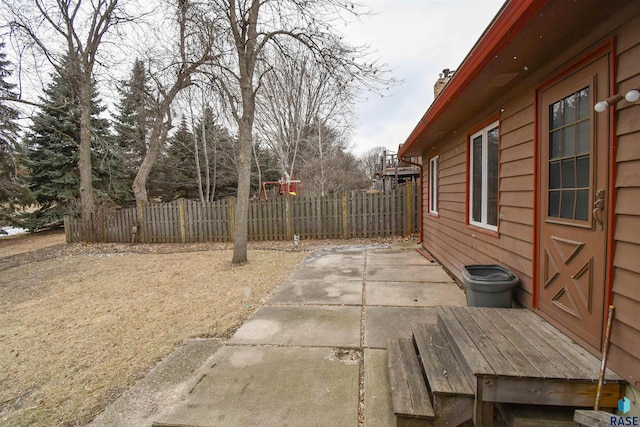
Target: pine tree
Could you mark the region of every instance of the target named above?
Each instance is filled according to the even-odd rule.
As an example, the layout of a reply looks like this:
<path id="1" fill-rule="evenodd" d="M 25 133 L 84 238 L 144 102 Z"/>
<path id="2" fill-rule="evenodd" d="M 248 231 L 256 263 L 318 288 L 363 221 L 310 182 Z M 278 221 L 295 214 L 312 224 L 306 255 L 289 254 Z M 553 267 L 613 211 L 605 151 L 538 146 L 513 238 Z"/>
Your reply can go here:
<path id="1" fill-rule="evenodd" d="M 26 201 L 28 197 L 28 191 L 18 178 L 19 165 L 17 159 L 20 153 L 20 148 L 18 144 L 18 136 L 19 127 L 16 121 L 19 115 L 18 110 L 11 106 L 8 101 L 0 101 L 0 217 L 10 217 L 13 209 L 13 205 Z M 15 85 L 5 80 L 13 73 L 9 68 L 10 64 L 4 52 L 4 43 L 0 43 L 0 98 L 13 99 L 17 98 L 14 91 Z"/>
<path id="2" fill-rule="evenodd" d="M 133 66 L 129 80 L 122 81 L 119 89 L 120 101 L 116 107 L 117 113 L 114 119 L 115 140 L 121 157 L 125 165 L 125 171 L 131 184 L 147 151 L 148 136 L 150 128 L 150 111 L 152 103 L 151 92 L 148 81 L 149 77 L 141 60 L 136 60 Z"/>
<path id="3" fill-rule="evenodd" d="M 202 118 L 194 124 L 195 130 L 191 132 L 186 118 L 182 118 L 181 122 L 176 131 L 169 140 L 168 146 L 159 159 L 149 180 L 149 193 L 153 197 L 168 201 L 181 197 L 195 200 L 200 199 L 199 183 L 203 186 L 203 196 L 211 201 L 216 197 L 223 197 L 235 194 L 237 183 L 237 141 L 231 136 L 226 128 L 216 123 L 211 109 L 206 107 L 204 117 L 204 140 L 202 133 Z M 198 181 L 195 149 L 194 144 L 197 140 L 198 147 L 198 155 L 201 177 Z M 209 169 L 209 190 L 207 193 L 207 165 Z M 205 152 L 209 160 L 205 161 Z M 205 142 L 208 147 L 205 151 Z"/>
<path id="4" fill-rule="evenodd" d="M 80 111 L 78 97 L 66 80 L 59 75 L 54 75 L 53 80 L 45 90 L 45 97 L 40 99 L 45 108 L 33 117 L 33 123 L 26 137 L 27 155 L 27 163 L 30 173 L 28 180 L 30 189 L 40 208 L 25 219 L 25 223 L 29 229 L 37 229 L 59 223 L 65 214 L 73 213 L 79 209 L 79 192 L 80 178 L 77 164 L 79 152 L 80 134 Z M 93 113 L 92 122 L 92 152 L 94 195 L 97 202 L 101 204 L 119 203 L 132 196 L 124 184 L 124 176 L 121 163 L 112 153 L 112 136 L 109 132 L 109 122 L 98 117 L 104 109 L 94 92 L 92 106 Z"/>
<path id="5" fill-rule="evenodd" d="M 188 128 L 187 120 L 183 117 L 177 130 L 174 135 L 170 138 L 168 147 L 165 154 L 158 163 L 158 169 L 162 169 L 165 180 L 164 184 L 158 194 L 163 200 L 170 201 L 178 198 L 197 199 L 198 197 L 197 178 L 194 165 L 195 163 L 195 158 L 193 146 L 193 135 Z"/>

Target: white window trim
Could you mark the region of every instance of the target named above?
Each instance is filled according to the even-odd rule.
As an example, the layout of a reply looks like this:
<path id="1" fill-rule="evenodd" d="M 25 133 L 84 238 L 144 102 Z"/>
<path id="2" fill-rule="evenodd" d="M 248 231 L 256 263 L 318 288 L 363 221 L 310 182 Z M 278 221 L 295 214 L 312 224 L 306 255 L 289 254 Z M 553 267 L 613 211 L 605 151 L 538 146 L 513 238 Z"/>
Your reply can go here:
<path id="1" fill-rule="evenodd" d="M 438 214 L 438 190 L 439 160 L 439 155 L 435 155 L 429 159 L 429 204 L 428 209 L 429 213 L 434 214 Z"/>
<path id="2" fill-rule="evenodd" d="M 488 205 L 487 201 L 488 197 L 488 132 L 499 126 L 499 121 L 495 121 L 469 137 L 468 145 L 469 149 L 469 181 L 468 185 L 469 189 L 468 209 L 469 213 L 468 220 L 471 225 L 492 231 L 498 232 L 498 227 L 487 223 L 488 218 Z M 474 163 L 473 154 L 473 140 L 479 136 L 482 137 L 482 190 L 481 200 L 482 200 L 481 218 L 480 222 L 473 220 L 473 201 L 474 197 L 473 180 Z"/>

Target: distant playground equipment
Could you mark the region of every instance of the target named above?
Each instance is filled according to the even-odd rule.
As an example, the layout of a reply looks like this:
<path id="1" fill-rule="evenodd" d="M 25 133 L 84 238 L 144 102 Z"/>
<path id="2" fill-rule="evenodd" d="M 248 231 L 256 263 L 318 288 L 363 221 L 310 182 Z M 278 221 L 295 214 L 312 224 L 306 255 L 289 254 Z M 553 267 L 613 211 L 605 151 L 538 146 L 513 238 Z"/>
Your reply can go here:
<path id="1" fill-rule="evenodd" d="M 262 182 L 262 186 L 259 193 L 259 200 L 267 200 L 269 195 L 277 197 L 287 194 L 296 196 L 298 192 L 298 187 L 302 181 L 294 179 L 285 173 L 284 177 L 277 181 L 266 181 Z"/>

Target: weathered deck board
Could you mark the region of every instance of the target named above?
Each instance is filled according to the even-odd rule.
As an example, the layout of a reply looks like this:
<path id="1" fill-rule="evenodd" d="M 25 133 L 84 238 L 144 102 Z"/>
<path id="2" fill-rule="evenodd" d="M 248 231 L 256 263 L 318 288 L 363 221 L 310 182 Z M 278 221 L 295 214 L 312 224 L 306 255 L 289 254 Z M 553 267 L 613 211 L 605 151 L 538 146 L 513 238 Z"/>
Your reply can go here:
<path id="1" fill-rule="evenodd" d="M 498 338 L 503 336 L 498 329 L 492 328 L 485 330 L 480 327 L 475 323 L 470 315 L 468 310 L 451 310 L 465 328 L 475 344 L 486 360 L 492 367 L 496 374 L 510 376 L 522 376 L 509 362 L 505 357 L 506 351 L 515 348 L 507 342 L 501 342 Z"/>
<path id="2" fill-rule="evenodd" d="M 576 410 L 574 414 L 574 420 L 581 425 L 593 427 L 608 427 L 612 426 L 611 419 L 612 414 L 605 412 L 589 410 Z"/>
<path id="3" fill-rule="evenodd" d="M 434 427 L 459 425 L 471 419 L 473 415 L 474 393 L 459 363 L 457 358 L 447 340 L 438 326 L 434 324 L 420 324 L 413 327 L 414 341 L 430 387 L 435 416 Z"/>
<path id="4" fill-rule="evenodd" d="M 433 324 L 420 324 L 413 327 L 413 333 L 415 341 L 427 375 L 432 393 L 437 393 L 457 395 L 473 395 L 473 391 L 457 360 L 446 339 L 437 325 Z"/>
<path id="5" fill-rule="evenodd" d="M 528 324 L 519 317 L 510 315 L 503 311 L 494 309 L 496 315 L 502 322 L 510 324 L 512 328 L 518 332 L 530 345 L 538 350 L 539 356 L 532 359 L 536 366 L 540 366 L 543 370 L 548 369 L 552 371 L 554 367 L 556 372 L 549 375 L 542 375 L 546 378 L 561 378 L 581 376 L 586 374 L 573 361 L 560 352 L 555 346 L 532 331 Z"/>
<path id="6" fill-rule="evenodd" d="M 394 414 L 398 417 L 433 419 L 435 415 L 416 353 L 411 339 L 389 339 L 387 348 L 388 354 L 390 384 L 392 389 L 392 397 Z"/>
<path id="7" fill-rule="evenodd" d="M 497 313 L 496 309 L 486 308 L 482 308 L 473 312 L 472 316 L 477 323 L 485 329 L 494 328 L 502 334 L 504 338 L 512 345 L 505 354 L 510 362 L 515 365 L 518 370 L 523 376 L 542 377 L 557 377 L 563 375 L 553 364 L 544 362 L 541 367 L 537 360 L 547 360 L 543 354 L 522 335 L 518 329 L 514 328 L 512 324 L 508 322 Z"/>
<path id="8" fill-rule="evenodd" d="M 476 372 L 494 373 L 492 368 L 465 329 L 450 309 L 452 308 L 448 306 L 441 306 L 436 308 L 438 316 L 438 324 L 445 335 L 451 344 L 456 355 L 472 386 L 475 387 L 475 381 L 472 379 Z"/>
<path id="9" fill-rule="evenodd" d="M 527 310 L 527 313 L 523 316 L 523 320 L 536 324 L 540 327 L 539 330 L 544 333 L 548 332 L 553 335 L 546 335 L 549 340 L 559 345 L 559 350 L 566 351 L 567 357 L 575 358 L 576 362 L 579 362 L 583 368 L 587 373 L 599 373 L 601 365 L 600 360 L 596 358 L 590 353 L 574 343 L 571 339 L 549 323 L 534 313 Z M 608 369 L 605 378 L 610 379 L 619 379 L 619 377 Z"/>

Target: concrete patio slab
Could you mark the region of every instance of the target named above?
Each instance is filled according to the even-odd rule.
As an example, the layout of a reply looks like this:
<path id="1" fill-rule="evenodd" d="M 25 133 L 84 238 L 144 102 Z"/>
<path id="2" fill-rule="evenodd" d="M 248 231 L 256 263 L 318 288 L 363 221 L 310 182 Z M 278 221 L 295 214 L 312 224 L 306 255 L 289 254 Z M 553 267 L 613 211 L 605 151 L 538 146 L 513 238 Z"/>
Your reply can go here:
<path id="1" fill-rule="evenodd" d="M 334 269 L 336 265 L 341 266 L 363 266 L 365 255 L 364 251 L 357 253 L 333 253 L 311 259 L 304 263 L 305 266 L 317 266 L 319 267 L 330 266 Z"/>
<path id="2" fill-rule="evenodd" d="M 400 253 L 418 249 L 422 246 L 414 242 L 403 242 L 401 243 L 396 243 L 382 247 L 374 247 L 368 248 L 368 253 Z"/>
<path id="3" fill-rule="evenodd" d="M 259 309 L 249 320 L 242 325 L 227 343 L 232 345 L 251 344 L 305 346 L 358 348 L 360 344 L 360 330 L 361 308 L 353 306 L 344 307 L 326 306 L 264 306 Z"/>
<path id="4" fill-rule="evenodd" d="M 321 278 L 304 280 L 298 279 L 290 279 L 286 281 L 277 289 L 268 302 L 268 304 L 277 304 L 332 305 L 354 305 L 361 304 L 362 300 L 362 279 L 353 279 L 337 281 Z"/>
<path id="5" fill-rule="evenodd" d="M 195 373 L 222 345 L 222 341 L 218 339 L 192 339 L 185 342 L 127 391 L 88 425 L 92 427 L 110 427 L 114 426 L 127 427 L 149 426 L 163 409 L 177 400 L 181 394 L 188 390 L 189 381 Z"/>
<path id="6" fill-rule="evenodd" d="M 387 358 L 385 350 L 364 349 L 364 354 L 364 414 L 365 426 L 378 427 L 390 427 L 395 426 L 389 379 L 387 369 Z"/>
<path id="7" fill-rule="evenodd" d="M 295 269 L 264 305 L 241 326 L 227 344 L 211 354 L 195 374 L 188 374 L 166 401 L 155 408 L 166 409 L 161 416 L 153 416 L 156 426 L 318 425 L 357 426 L 359 397 L 364 396 L 364 426 L 394 426 L 387 369 L 386 342 L 389 337 L 410 337 L 412 324 L 436 322 L 435 305 L 466 305 L 464 293 L 438 265 L 429 261 L 415 251 L 418 245 L 408 242 L 400 245 L 347 246 L 313 252 Z M 140 400 L 141 410 L 134 405 L 117 409 L 113 425 L 149 425 L 150 416 L 145 401 Z M 364 363 L 364 383 L 359 385 L 360 363 Z"/>
<path id="8" fill-rule="evenodd" d="M 324 266 L 308 265 L 305 263 L 291 273 L 289 277 L 290 280 L 306 280 L 319 279 L 339 281 L 341 280 L 362 279 L 364 270 L 362 265 L 345 266 L 341 265 L 328 265 Z"/>
<path id="9" fill-rule="evenodd" d="M 438 282 L 449 283 L 453 281 L 444 271 L 440 266 L 428 263 L 432 265 L 406 265 L 400 262 L 393 266 L 385 265 L 367 264 L 366 271 L 366 279 L 373 281 L 396 281 L 419 282 L 429 282 L 433 283 Z"/>
<path id="10" fill-rule="evenodd" d="M 167 409 L 165 413 L 154 422 L 154 426 L 305 426 L 319 425 L 352 427 L 358 425 L 358 400 L 359 366 L 358 361 L 341 361 L 333 349 L 318 348 L 242 347 L 224 347 L 217 352 L 210 364 L 193 383 L 193 388 L 180 403 Z"/>
<path id="11" fill-rule="evenodd" d="M 365 310 L 364 346 L 368 348 L 387 348 L 387 339 L 400 337 L 405 338 L 411 338 L 411 329 L 413 324 L 418 323 L 435 323 L 437 319 L 435 308 L 386 307 L 375 306 L 367 306 Z"/>
<path id="12" fill-rule="evenodd" d="M 404 251 L 400 253 L 386 253 L 372 252 L 367 255 L 367 265 L 372 266 L 396 266 L 401 265 L 406 266 L 410 265 L 429 266 L 435 265 L 434 263 L 428 260 L 416 251 Z"/>
<path id="13" fill-rule="evenodd" d="M 366 287 L 366 305 L 394 306 L 429 307 L 440 305 L 451 305 L 462 306 L 466 305 L 466 298 L 462 290 L 455 283 L 426 283 L 404 282 L 384 282 L 368 281 Z"/>

